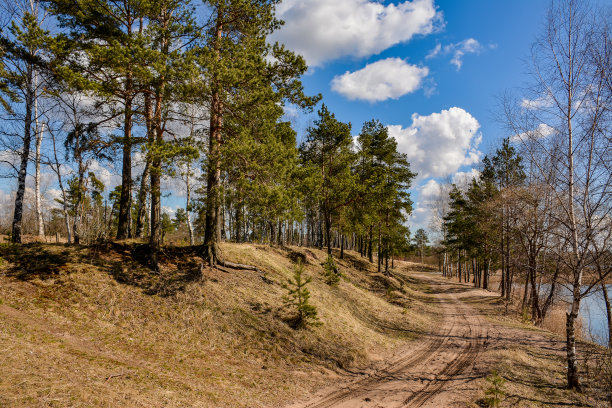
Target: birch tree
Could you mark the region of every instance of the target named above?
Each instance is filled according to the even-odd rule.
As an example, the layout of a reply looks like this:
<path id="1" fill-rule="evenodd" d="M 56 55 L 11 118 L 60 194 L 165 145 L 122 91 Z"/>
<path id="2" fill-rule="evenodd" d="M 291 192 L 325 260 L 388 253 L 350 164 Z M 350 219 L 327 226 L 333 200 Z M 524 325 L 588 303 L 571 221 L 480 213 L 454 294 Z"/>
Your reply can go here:
<path id="1" fill-rule="evenodd" d="M 46 15 L 39 1 L 32 1 L 4 2 L 3 6 L 4 12 L 12 13 L 13 18 L 6 33 L 2 38 L 2 50 L 5 55 L 2 86 L 13 95 L 19 98 L 19 103 L 16 98 L 10 107 L 4 102 L 5 111 L 12 117 L 12 121 L 18 122 L 16 127 L 21 133 L 21 146 L 16 150 L 19 161 L 17 180 L 17 188 L 11 234 L 11 242 L 20 243 L 22 239 L 22 224 L 25 188 L 28 165 L 30 160 L 32 136 L 39 137 L 40 132 L 35 126 L 38 119 L 37 102 L 42 92 L 42 81 L 38 81 L 41 62 L 45 59 L 42 54 L 47 45 L 48 33 L 42 27 L 43 21 Z M 39 216 L 39 233 L 42 227 Z M 39 205 L 39 193 L 35 199 Z M 37 140 L 38 152 L 40 147 Z M 36 159 L 41 159 L 37 154 Z"/>
<path id="2" fill-rule="evenodd" d="M 568 388 L 582 390 L 578 372 L 578 358 L 576 352 L 576 324 L 582 299 L 598 286 L 602 278 L 592 277 L 593 284 L 583 287 L 585 273 L 595 261 L 593 245 L 607 247 L 611 244 L 609 231 L 610 201 L 612 174 L 610 167 L 611 140 L 608 134 L 610 117 L 609 83 L 601 65 L 594 63 L 593 52 L 609 46 L 610 35 L 601 35 L 602 18 L 610 13 L 592 8 L 589 3 L 576 0 L 559 0 L 551 3 L 543 33 L 534 44 L 532 51 L 533 86 L 523 93 L 519 109 L 516 103 L 506 103 L 506 112 L 511 129 L 519 140 L 529 139 L 539 144 L 541 156 L 532 158 L 544 181 L 549 173 L 547 166 L 537 163 L 545 163 L 554 166 L 553 178 L 547 182 L 554 193 L 554 199 L 559 209 L 559 245 L 556 250 L 563 265 L 569 272 L 569 285 L 572 295 L 571 304 L 566 316 L 566 351 Z"/>

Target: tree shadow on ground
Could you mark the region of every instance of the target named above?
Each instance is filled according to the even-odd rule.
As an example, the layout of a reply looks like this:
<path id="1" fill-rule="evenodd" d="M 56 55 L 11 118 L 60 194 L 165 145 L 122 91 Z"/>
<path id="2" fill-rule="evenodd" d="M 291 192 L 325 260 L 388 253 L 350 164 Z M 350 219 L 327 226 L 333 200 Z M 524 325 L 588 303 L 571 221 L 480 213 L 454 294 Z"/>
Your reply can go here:
<path id="1" fill-rule="evenodd" d="M 37 243 L 16 245 L 10 244 L 0 246 L 0 257 L 4 258 L 11 264 L 7 269 L 5 274 L 20 280 L 28 281 L 35 279 L 47 279 L 55 277 L 61 273 L 69 271 L 67 264 L 73 260 L 71 251 L 61 244 L 51 246 Z"/>
<path id="2" fill-rule="evenodd" d="M 145 294 L 165 296 L 173 295 L 184 289 L 186 285 L 200 278 L 202 262 L 198 255 L 198 247 L 163 247 L 159 255 L 160 272 L 155 271 L 150 268 L 150 251 L 148 243 L 99 242 L 91 246 L 83 246 L 60 244 L 44 244 L 36 243 L 15 245 L 11 244 L 0 245 L 0 264 L 6 276 L 25 281 L 37 279 L 45 280 L 55 278 L 62 274 L 68 274 L 76 270 L 75 266 L 93 266 L 102 271 L 107 271 L 117 282 L 141 288 Z M 7 264 L 4 268 L 2 264 L 3 258 Z"/>
<path id="3" fill-rule="evenodd" d="M 159 254 L 159 272 L 150 268 L 150 248 L 148 244 L 136 243 L 124 243 L 108 242 L 91 249 L 107 256 L 94 257 L 111 275 L 119 283 L 134 286 L 142 289 L 145 294 L 164 296 L 171 296 L 183 290 L 189 283 L 199 280 L 201 276 L 202 261 L 198 256 L 198 247 L 163 247 Z"/>

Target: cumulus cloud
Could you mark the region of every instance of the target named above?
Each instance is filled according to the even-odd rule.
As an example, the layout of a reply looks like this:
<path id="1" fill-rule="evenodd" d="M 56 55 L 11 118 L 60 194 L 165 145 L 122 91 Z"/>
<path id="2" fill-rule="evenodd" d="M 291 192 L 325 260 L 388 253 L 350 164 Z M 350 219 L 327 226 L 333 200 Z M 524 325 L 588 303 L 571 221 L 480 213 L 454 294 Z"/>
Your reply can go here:
<path id="1" fill-rule="evenodd" d="M 106 164 L 102 164 L 96 160 L 92 160 L 89 166 L 88 171 L 94 173 L 97 179 L 101 181 L 104 184 L 106 193 L 109 192 L 117 186 L 121 184 L 121 175 L 113 171 L 112 163 Z"/>
<path id="2" fill-rule="evenodd" d="M 397 140 L 399 150 L 407 155 L 413 170 L 419 173 L 419 178 L 424 179 L 430 177 L 443 177 L 453 174 L 465 165 L 471 165 L 479 162 L 481 153 L 477 150 L 481 140 L 480 125 L 474 117 L 463 109 L 455 107 L 425 116 L 416 114 L 412 115 L 412 124 L 406 128 L 397 125 L 389 126 L 389 134 Z"/>
<path id="3" fill-rule="evenodd" d="M 172 208 L 174 207 L 166 206 L 162 206 L 162 213 L 165 213 L 169 215 L 171 217 L 169 218 L 174 218 L 175 214 L 178 207 Z"/>
<path id="4" fill-rule="evenodd" d="M 471 169 L 465 172 L 461 171 L 454 174 L 451 179 L 453 184 L 457 185 L 461 189 L 465 190 L 472 183 L 472 179 L 480 177 L 480 172 L 476 169 Z"/>
<path id="5" fill-rule="evenodd" d="M 546 138 L 550 136 L 555 133 L 555 129 L 547 124 L 541 123 L 536 129 L 518 134 L 513 135 L 509 140 L 514 143 L 519 143 L 523 141 L 542 139 Z"/>
<path id="6" fill-rule="evenodd" d="M 363 100 L 371 102 L 377 102 L 389 99 L 397 99 L 402 96 L 415 91 L 421 87 L 423 79 L 429 74 L 428 68 L 409 64 L 401 58 L 388 58 L 368 65 L 359 71 L 349 72 L 334 78 L 331 83 L 332 89 L 351 100 Z"/>
<path id="7" fill-rule="evenodd" d="M 484 50 L 485 48 L 480 42 L 473 38 L 469 38 L 462 41 L 444 46 L 437 44 L 435 48 L 426 56 L 426 59 L 434 58 L 439 56 L 450 55 L 452 56 L 450 63 L 456 66 L 457 70 L 460 70 L 463 64 L 463 59 L 466 54 L 478 54 Z M 495 48 L 495 45 L 491 45 L 490 48 Z"/>
<path id="8" fill-rule="evenodd" d="M 377 54 L 394 45 L 408 41 L 417 35 L 425 35 L 434 31 L 442 22 L 442 14 L 438 12 L 433 0 L 418 0 L 406 1 L 396 4 L 385 5 L 378 1 L 360 0 L 284 0 L 277 8 L 277 16 L 287 23 L 271 36 L 271 40 L 285 44 L 289 48 L 304 56 L 310 66 L 321 66 L 327 61 L 349 56 L 354 57 L 365 57 Z"/>
<path id="9" fill-rule="evenodd" d="M 408 219 L 411 227 L 411 233 L 414 234 L 419 228 L 428 229 L 428 225 L 432 215 L 432 211 L 430 208 L 426 207 L 417 206 L 413 211 Z"/>
<path id="10" fill-rule="evenodd" d="M 419 196 L 420 200 L 429 202 L 433 199 L 437 198 L 440 193 L 440 184 L 434 179 L 429 179 L 420 189 Z"/>

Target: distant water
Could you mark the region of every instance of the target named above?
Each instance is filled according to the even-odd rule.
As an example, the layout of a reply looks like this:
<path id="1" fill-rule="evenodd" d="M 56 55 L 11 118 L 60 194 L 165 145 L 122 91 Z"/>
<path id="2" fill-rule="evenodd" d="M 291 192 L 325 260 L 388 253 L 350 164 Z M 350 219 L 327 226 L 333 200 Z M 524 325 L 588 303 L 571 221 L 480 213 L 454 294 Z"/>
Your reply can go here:
<path id="1" fill-rule="evenodd" d="M 600 287 L 598 287 L 591 291 L 590 295 L 582 300 L 579 313 L 585 326 L 583 329 L 585 337 L 603 345 L 608 345 L 608 338 L 607 317 L 604 297 Z M 559 292 L 561 300 L 566 300 L 569 310 L 571 298 L 571 293 L 569 289 L 564 287 L 559 286 Z M 540 290 L 541 299 L 547 296 L 550 285 L 542 284 Z M 515 284 L 515 290 L 523 290 L 524 284 Z M 607 285 L 608 293 L 612 298 L 612 285 Z"/>
<path id="2" fill-rule="evenodd" d="M 596 342 L 603 345 L 608 345 L 608 338 L 607 317 L 604 297 L 600 288 L 586 298 L 581 302 L 580 313 L 586 325 L 584 329 L 588 339 L 591 338 Z M 612 285 L 607 285 L 608 292 L 609 296 L 612 296 Z"/>

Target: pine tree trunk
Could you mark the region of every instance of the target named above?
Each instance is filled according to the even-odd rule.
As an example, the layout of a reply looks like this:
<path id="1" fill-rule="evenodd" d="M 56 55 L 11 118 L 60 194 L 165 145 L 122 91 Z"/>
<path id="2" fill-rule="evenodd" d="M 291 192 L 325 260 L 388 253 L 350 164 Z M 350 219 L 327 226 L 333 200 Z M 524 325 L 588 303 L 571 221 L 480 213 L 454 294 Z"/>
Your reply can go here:
<path id="1" fill-rule="evenodd" d="M 132 180 L 132 166 L 131 157 L 132 149 L 131 145 L 132 115 L 131 109 L 132 101 L 130 97 L 126 97 L 125 102 L 124 124 L 123 147 L 122 180 L 121 188 L 118 219 L 117 239 L 127 239 L 129 236 L 129 228 L 128 228 L 130 212 L 130 200 Z"/>
<path id="2" fill-rule="evenodd" d="M 551 285 L 547 298 L 542 307 L 542 320 L 545 318 L 550 307 L 553 303 L 554 296 L 555 296 L 557 280 L 560 272 L 560 259 L 557 259 L 555 270 L 552 278 Z"/>
<path id="3" fill-rule="evenodd" d="M 150 169 L 151 159 L 150 154 L 147 154 L 145 158 L 145 166 L 141 178 L 141 183 L 138 195 L 138 211 L 136 223 L 135 234 L 136 238 L 142 238 L 144 234 L 144 226 L 147 209 L 147 193 L 151 184 L 146 182 L 150 180 Z M 153 115 L 153 108 L 151 102 L 151 96 L 147 93 L 144 97 L 145 122 L 147 133 L 148 142 L 150 146 L 154 146 Z"/>
<path id="4" fill-rule="evenodd" d="M 80 244 L 80 226 L 82 213 L 82 209 L 84 185 L 84 179 L 85 167 L 82 158 L 80 150 L 80 142 L 78 142 L 82 136 L 78 135 L 77 138 L 77 145 L 75 148 L 75 158 L 78 163 L 78 176 L 77 191 L 74 209 L 73 226 L 73 239 L 75 244 L 78 245 Z"/>
<path id="5" fill-rule="evenodd" d="M 325 235 L 327 246 L 327 251 L 328 255 L 332 255 L 331 229 L 331 215 L 326 213 L 324 216 L 325 220 Z"/>
<path id="6" fill-rule="evenodd" d="M 425 245 L 421 244 L 420 249 L 421 260 L 421 264 L 425 263 L 424 262 L 424 246 Z"/>
<path id="7" fill-rule="evenodd" d="M 379 221 L 378 228 L 378 233 L 377 254 L 377 272 L 380 273 L 382 269 L 382 253 L 381 255 L 382 247 L 382 239 L 381 224 Z"/>
<path id="8" fill-rule="evenodd" d="M 67 195 L 63 184 L 61 172 L 61 167 L 57 156 L 57 152 L 55 136 L 53 132 L 49 132 L 51 136 L 53 145 L 53 149 L 55 164 L 55 171 L 58 178 L 58 182 L 62 196 L 62 209 L 64 217 L 67 234 L 67 243 L 70 244 L 71 242 L 71 233 L 69 216 L 68 211 Z"/>
<path id="9" fill-rule="evenodd" d="M 162 158 L 160 150 L 164 144 L 163 135 L 164 131 L 162 122 L 163 120 L 163 101 L 166 83 L 163 76 L 159 82 L 155 97 L 154 117 L 151 130 L 154 132 L 154 152 L 151 159 L 150 179 L 151 195 L 150 221 L 151 233 L 149 238 L 150 246 L 150 254 L 151 266 L 155 271 L 159 271 L 159 253 L 161 246 L 161 188 Z M 163 38 L 161 48 L 165 55 L 168 53 L 169 41 Z"/>
<path id="10" fill-rule="evenodd" d="M 488 290 L 489 286 L 489 274 L 490 272 L 491 258 L 487 259 L 485 268 L 484 272 L 483 281 L 483 289 Z"/>
<path id="11" fill-rule="evenodd" d="M 373 263 L 373 225 L 370 225 L 369 233 L 368 248 L 367 253 L 368 251 L 368 258 L 370 263 Z"/>
<path id="12" fill-rule="evenodd" d="M 521 311 L 523 312 L 527 306 L 527 300 L 529 292 L 529 284 L 531 276 L 531 271 L 528 267 L 527 274 L 525 277 L 524 290 L 522 302 L 522 307 Z"/>
<path id="13" fill-rule="evenodd" d="M 161 163 L 161 159 L 157 153 L 152 161 L 152 167 L 150 171 L 151 198 L 150 211 L 150 238 L 149 236 L 151 259 L 151 265 L 154 270 L 159 270 L 158 257 L 161 245 Z"/>
<path id="14" fill-rule="evenodd" d="M 211 97 L 209 128 L 209 141 L 206 196 L 206 216 L 205 221 L 204 252 L 203 256 L 210 266 L 215 266 L 217 259 L 217 249 L 220 227 L 219 228 L 220 184 L 220 146 L 222 134 L 221 133 L 223 121 L 223 106 L 221 98 L 221 91 L 218 77 L 213 80 L 213 89 Z M 214 50 L 217 59 L 220 59 L 220 50 L 223 31 L 223 11 L 220 4 L 216 21 Z"/>
<path id="15" fill-rule="evenodd" d="M 35 94 L 34 99 L 34 107 L 35 137 L 35 206 L 35 210 L 37 217 L 37 235 L 39 239 L 44 239 L 45 234 L 44 229 L 44 224 L 41 199 L 40 186 L 40 177 L 41 148 L 44 132 L 44 124 L 39 124 L 38 105 L 38 99 Z M 38 74 L 33 74 L 34 87 L 35 91 L 38 87 Z"/>
<path id="16" fill-rule="evenodd" d="M 143 172 L 141 176 L 141 184 L 139 189 L 138 198 L 138 208 L 135 231 L 135 238 L 142 238 L 144 234 L 144 226 L 147 207 L 146 203 L 147 199 L 148 185 L 147 181 L 150 181 L 150 161 L 147 156 L 145 166 Z"/>
<path id="17" fill-rule="evenodd" d="M 188 229 L 190 246 L 194 246 L 194 235 L 193 228 L 190 215 L 190 204 L 191 190 L 189 173 L 190 171 L 189 166 L 187 170 L 186 181 L 186 195 L 187 193 L 185 210 L 186 212 L 186 221 Z"/>

